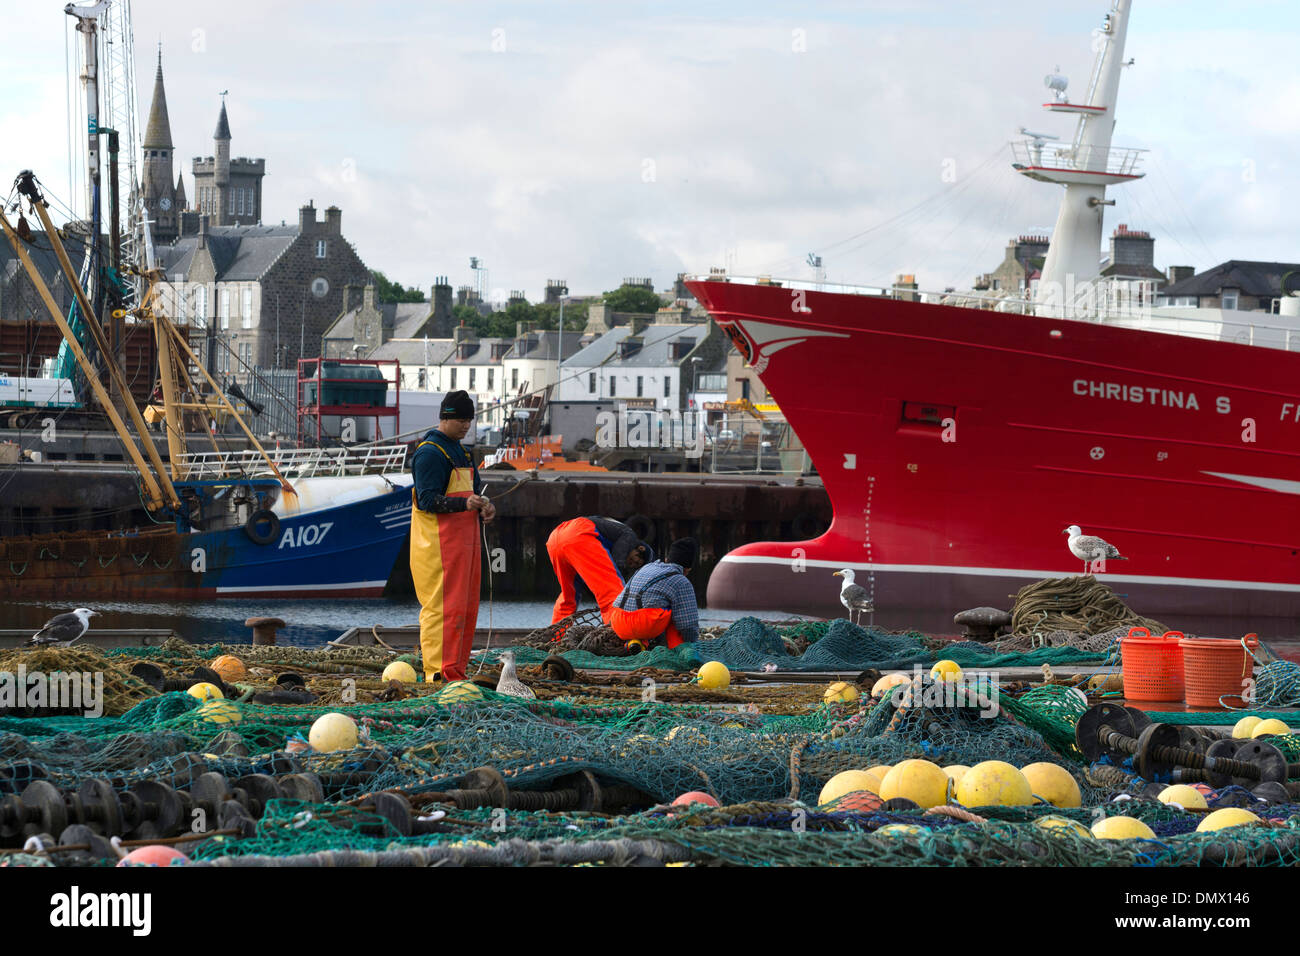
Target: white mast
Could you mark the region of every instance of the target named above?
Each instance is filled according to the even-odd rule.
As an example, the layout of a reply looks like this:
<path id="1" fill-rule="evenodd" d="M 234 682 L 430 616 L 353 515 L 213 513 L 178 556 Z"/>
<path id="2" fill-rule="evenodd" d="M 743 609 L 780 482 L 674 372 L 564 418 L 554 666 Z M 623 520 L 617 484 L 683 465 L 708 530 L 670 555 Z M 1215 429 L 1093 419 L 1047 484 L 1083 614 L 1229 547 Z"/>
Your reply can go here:
<path id="1" fill-rule="evenodd" d="M 84 55 L 85 59 L 81 77 L 85 98 L 87 125 L 87 142 L 86 167 L 88 172 L 87 191 L 87 220 L 93 222 L 95 217 L 95 189 L 98 184 L 100 171 L 98 61 L 97 18 L 108 6 L 107 0 L 90 6 L 78 7 L 70 2 L 65 8 L 65 13 L 77 19 L 77 30 L 83 37 Z"/>
<path id="2" fill-rule="evenodd" d="M 151 236 L 145 217 L 146 212 L 139 183 L 140 140 L 134 65 L 133 30 L 130 0 L 111 0 L 100 18 L 100 32 L 103 49 L 101 79 L 105 125 L 118 129 L 122 155 L 126 164 L 123 179 L 121 210 L 126 220 L 121 231 L 122 239 L 121 260 L 151 271 L 155 264 Z M 127 281 L 134 294 L 127 303 L 128 308 L 136 303 L 142 290 L 139 275 L 127 274 L 121 277 Z"/>
<path id="3" fill-rule="evenodd" d="M 1064 95 L 1066 83 L 1063 77 L 1049 76 L 1046 83 L 1056 94 L 1055 102 L 1043 104 L 1050 111 L 1078 114 L 1078 125 L 1072 144 L 1052 145 L 1045 141 L 1056 137 L 1021 130 L 1030 140 L 1013 146 L 1018 171 L 1032 179 L 1064 185 L 1065 192 L 1035 296 L 1039 314 L 1059 314 L 1081 307 L 1089 311 L 1096 299 L 1094 283 L 1098 276 L 1103 229 L 1103 207 L 1114 203 L 1105 199 L 1106 185 L 1127 183 L 1144 175 L 1135 170 L 1142 150 L 1128 149 L 1112 150 L 1111 143 L 1131 0 L 1115 0 L 1100 30 L 1095 33 L 1097 52 L 1085 103 L 1071 103 Z"/>

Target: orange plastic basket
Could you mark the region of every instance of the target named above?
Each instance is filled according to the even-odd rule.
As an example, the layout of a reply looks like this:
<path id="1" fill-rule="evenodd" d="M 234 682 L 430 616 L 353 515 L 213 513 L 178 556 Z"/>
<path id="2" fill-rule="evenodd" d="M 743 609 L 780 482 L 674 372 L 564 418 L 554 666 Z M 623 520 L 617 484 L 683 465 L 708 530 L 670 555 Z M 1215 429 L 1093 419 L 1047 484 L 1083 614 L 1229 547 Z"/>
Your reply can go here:
<path id="1" fill-rule="evenodd" d="M 1183 653 L 1187 705 L 1224 709 L 1221 697 L 1240 697 L 1252 676 L 1254 663 L 1252 655 L 1243 646 L 1242 640 L 1185 638 L 1180 642 Z M 1245 643 L 1252 651 L 1258 647 L 1258 637 L 1252 633 L 1245 637 Z"/>
<path id="2" fill-rule="evenodd" d="M 1145 702 L 1182 701 L 1184 694 L 1184 658 L 1180 644 L 1184 637 L 1183 633 L 1172 631 L 1158 637 L 1150 634 L 1147 628 L 1133 627 L 1120 643 L 1125 698 Z"/>

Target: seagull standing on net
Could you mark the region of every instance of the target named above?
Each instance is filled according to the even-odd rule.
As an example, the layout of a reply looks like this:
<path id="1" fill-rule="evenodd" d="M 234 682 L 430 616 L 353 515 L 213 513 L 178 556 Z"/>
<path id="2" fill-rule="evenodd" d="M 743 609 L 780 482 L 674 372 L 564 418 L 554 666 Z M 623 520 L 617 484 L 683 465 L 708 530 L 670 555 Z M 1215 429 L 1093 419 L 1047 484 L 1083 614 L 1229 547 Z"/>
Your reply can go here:
<path id="1" fill-rule="evenodd" d="M 505 651 L 499 656 L 502 668 L 496 691 L 506 695 L 530 699 L 535 699 L 535 693 L 517 677 L 515 666 L 515 656 L 513 651 Z"/>
<path id="2" fill-rule="evenodd" d="M 1128 560 L 1111 544 L 1098 536 L 1083 535 L 1080 526 L 1072 525 L 1062 532 L 1068 535 L 1068 547 L 1072 554 L 1084 562 L 1083 573 L 1088 573 L 1090 564 L 1107 560 Z"/>
<path id="3" fill-rule="evenodd" d="M 833 573 L 833 576 L 841 576 L 843 580 L 840 595 L 841 604 L 848 610 L 851 623 L 857 623 L 862 613 L 870 613 L 875 610 L 869 594 L 866 589 L 854 583 L 855 573 L 852 569 L 843 569 Z"/>
<path id="4" fill-rule="evenodd" d="M 71 612 L 58 615 L 49 620 L 41 629 L 28 640 L 27 644 L 31 646 L 68 645 L 81 638 L 89 629 L 89 620 L 91 616 L 97 616 L 99 612 L 84 608 L 78 608 Z"/>

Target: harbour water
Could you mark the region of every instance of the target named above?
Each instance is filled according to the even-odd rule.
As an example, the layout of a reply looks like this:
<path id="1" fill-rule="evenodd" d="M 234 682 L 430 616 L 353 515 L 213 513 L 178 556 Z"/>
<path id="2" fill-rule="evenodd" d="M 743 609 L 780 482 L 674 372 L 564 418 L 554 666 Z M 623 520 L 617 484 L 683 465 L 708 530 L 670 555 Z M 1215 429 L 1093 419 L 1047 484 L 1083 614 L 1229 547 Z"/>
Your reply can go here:
<path id="1" fill-rule="evenodd" d="M 329 600 L 281 600 L 245 601 L 122 603 L 100 602 L 92 606 L 99 614 L 92 622 L 93 628 L 118 629 L 172 629 L 191 642 L 251 643 L 251 630 L 243 623 L 250 617 L 278 617 L 288 625 L 278 633 L 278 643 L 312 647 L 334 639 L 353 626 L 412 626 L 418 624 L 419 603 L 412 599 L 339 599 Z M 550 601 L 500 600 L 480 604 L 478 628 L 530 628 L 548 625 L 553 605 Z M 48 602 L 10 602 L 0 612 L 0 629 L 38 629 L 55 614 L 73 610 L 71 605 Z M 701 609 L 701 624 L 727 623 L 753 613 L 768 620 L 796 616 L 766 612 Z"/>

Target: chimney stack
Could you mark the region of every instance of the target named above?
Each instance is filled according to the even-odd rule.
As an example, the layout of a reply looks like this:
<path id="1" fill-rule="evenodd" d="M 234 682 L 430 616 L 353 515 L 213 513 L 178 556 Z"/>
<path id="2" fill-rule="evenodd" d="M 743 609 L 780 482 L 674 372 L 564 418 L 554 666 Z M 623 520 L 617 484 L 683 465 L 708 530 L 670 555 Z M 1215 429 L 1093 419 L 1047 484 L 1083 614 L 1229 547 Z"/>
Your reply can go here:
<path id="1" fill-rule="evenodd" d="M 363 284 L 356 282 L 351 282 L 346 284 L 344 288 L 343 305 L 343 311 L 346 313 L 355 309 L 363 302 L 362 295 Z"/>
<path id="2" fill-rule="evenodd" d="M 435 283 L 432 289 L 432 313 L 434 336 L 445 338 L 451 334 L 453 320 L 452 313 L 452 303 L 453 291 L 447 276 L 440 276 L 435 279 Z"/>
<path id="3" fill-rule="evenodd" d="M 568 294 L 567 280 L 561 280 L 547 279 L 544 301 L 547 304 L 557 304 L 562 298 Z"/>

